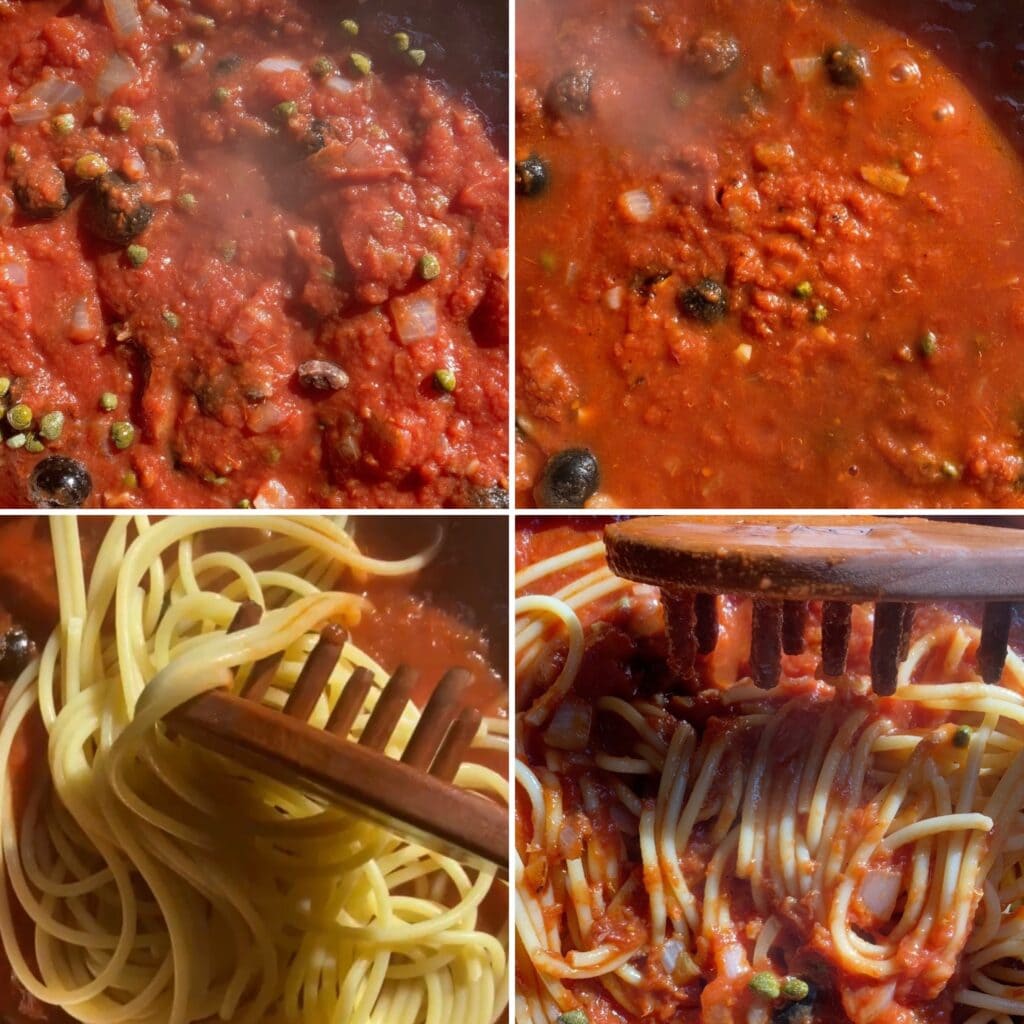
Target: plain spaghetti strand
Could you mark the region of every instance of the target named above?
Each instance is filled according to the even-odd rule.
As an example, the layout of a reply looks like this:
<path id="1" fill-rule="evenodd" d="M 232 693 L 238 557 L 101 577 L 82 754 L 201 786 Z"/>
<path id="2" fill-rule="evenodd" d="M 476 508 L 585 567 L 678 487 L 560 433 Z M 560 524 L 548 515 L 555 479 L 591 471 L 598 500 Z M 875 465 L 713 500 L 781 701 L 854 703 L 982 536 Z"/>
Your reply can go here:
<path id="1" fill-rule="evenodd" d="M 529 963 L 518 995 L 524 1020 L 545 1024 L 574 1009 L 636 1021 L 672 991 L 681 1022 L 714 1019 L 717 1005 L 731 1005 L 747 1024 L 767 1022 L 769 1014 L 747 988 L 756 970 L 779 969 L 797 946 L 810 941 L 830 970 L 845 1013 L 856 1024 L 870 1024 L 884 1006 L 944 997 L 968 1009 L 970 1024 L 998 1024 L 1024 1015 L 1019 962 L 1024 956 L 1024 667 L 1012 651 L 1000 687 L 980 683 L 973 659 L 980 631 L 963 621 L 937 621 L 915 637 L 894 698 L 882 702 L 867 695 L 863 681 L 849 676 L 834 687 L 798 679 L 765 694 L 744 678 L 718 679 L 716 727 L 697 734 L 672 700 L 581 695 L 574 690 L 589 626 L 604 621 L 609 606 L 596 544 L 590 541 L 521 568 L 517 580 L 517 683 L 530 698 L 518 736 L 515 898 L 518 940 Z"/>
<path id="2" fill-rule="evenodd" d="M 394 564 L 363 556 L 342 523 L 328 520 L 197 517 L 114 520 L 86 577 L 75 519 L 55 516 L 52 529 L 62 617 L 40 656 L 17 681 L 0 717 L 0 761 L 2 768 L 0 935 L 17 980 L 28 992 L 85 1024 L 190 1024 L 215 1018 L 240 1024 L 416 1024 L 454 1020 L 492 1024 L 505 1007 L 508 937 L 489 935 L 480 917 L 495 875 L 463 866 L 171 736 L 159 724 L 168 711 L 212 687 L 240 684 L 252 662 L 282 651 L 284 657 L 267 701 L 281 707 L 325 621 L 354 625 L 366 609 L 366 600 L 337 584 L 375 574 L 400 575 L 422 567 L 435 549 Z M 370 668 L 375 681 L 353 729 L 363 728 L 388 676 L 367 654 L 348 642 L 310 721 L 323 727 L 355 666 Z M 49 781 L 40 773 L 22 811 L 15 799 L 12 757 L 22 731 L 36 714 L 46 728 Z M 509 785 L 498 773 L 471 761 L 461 767 L 456 782 L 506 801 Z M 507 750 L 507 722 L 487 718 L 473 744 L 478 749 Z M 248 598 L 267 608 L 258 625 L 227 634 L 239 602 Z M 387 751 L 399 757 L 420 716 L 412 705 L 404 712 Z M 25 945 L 15 921 L 27 919 L 32 939 Z M 214 543 L 229 527 L 231 551 Z"/>

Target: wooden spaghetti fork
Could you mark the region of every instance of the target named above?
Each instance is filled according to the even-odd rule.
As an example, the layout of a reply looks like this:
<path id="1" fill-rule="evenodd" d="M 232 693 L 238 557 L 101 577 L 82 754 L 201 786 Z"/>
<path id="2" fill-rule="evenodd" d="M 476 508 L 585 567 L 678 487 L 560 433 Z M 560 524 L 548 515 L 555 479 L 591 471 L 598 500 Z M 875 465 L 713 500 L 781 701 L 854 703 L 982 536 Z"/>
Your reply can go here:
<path id="1" fill-rule="evenodd" d="M 323 731 L 307 723 L 340 657 L 348 636 L 343 628 L 328 624 L 304 665 L 282 712 L 261 702 L 273 682 L 283 654 L 277 654 L 255 663 L 239 696 L 224 690 L 209 691 L 171 712 L 166 721 L 175 732 L 323 800 L 343 806 L 416 843 L 475 864 L 495 865 L 506 879 L 508 868 L 508 810 L 480 794 L 457 787 L 452 782 L 481 723 L 480 711 L 470 708 L 458 711 L 459 698 L 470 677 L 464 669 L 447 670 L 429 698 L 399 762 L 383 752 L 413 692 L 418 673 L 405 665 L 397 669 L 382 691 L 357 742 L 348 736 L 371 688 L 374 676 L 365 668 L 355 668 Z M 259 623 L 264 610 L 253 601 L 242 603 L 228 630 L 234 632 Z"/>
<path id="2" fill-rule="evenodd" d="M 799 654 L 803 649 L 808 600 L 822 600 L 822 665 L 826 677 L 845 672 L 853 603 L 875 602 L 870 674 L 875 692 L 886 697 L 896 691 L 899 664 L 907 657 L 916 603 L 983 601 L 984 611 L 978 665 L 985 682 L 997 682 L 1002 674 L 1016 603 L 1024 603 L 1024 535 L 1011 529 L 912 519 L 863 517 L 783 519 L 763 518 L 732 519 L 653 517 L 612 524 L 605 533 L 609 565 L 619 576 L 660 587 L 665 614 L 671 666 L 686 687 L 696 687 L 696 658 L 714 651 L 718 636 L 717 595 L 728 594 L 753 597 L 750 662 L 753 681 L 767 689 L 779 681 L 782 653 Z"/>

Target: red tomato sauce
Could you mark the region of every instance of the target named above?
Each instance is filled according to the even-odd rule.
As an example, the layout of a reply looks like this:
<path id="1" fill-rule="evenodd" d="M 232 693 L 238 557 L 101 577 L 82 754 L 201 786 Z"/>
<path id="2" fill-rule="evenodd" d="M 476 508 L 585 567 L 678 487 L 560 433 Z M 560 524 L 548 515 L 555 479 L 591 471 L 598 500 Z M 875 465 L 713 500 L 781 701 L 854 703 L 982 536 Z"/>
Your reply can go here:
<path id="1" fill-rule="evenodd" d="M 507 536 L 503 519 L 446 520 L 446 539 L 435 561 L 418 576 L 395 579 L 373 578 L 359 589 L 374 605 L 353 630 L 353 640 L 391 672 L 404 662 L 419 669 L 422 686 L 413 698 L 420 704 L 446 668 L 459 665 L 471 673 L 471 683 L 463 699 L 488 715 L 506 717 L 508 700 L 502 640 L 506 631 L 504 569 Z M 0 633 L 14 626 L 23 628 L 40 648 L 59 619 L 58 593 L 47 517 L 19 517 L 0 520 L 0 563 L 13 568 L 1 573 Z M 7 1024 L 70 1024 L 70 1017 L 29 997 L 13 977 L 0 950 L 0 1019 Z M 427 536 L 422 518 L 412 522 L 394 519 L 368 521 L 359 533 L 363 551 L 387 559 L 410 553 L 410 541 Z M 28 795 L 28 783 L 45 765 L 46 735 L 37 716 L 17 737 L 12 753 L 15 811 L 19 813 Z M 478 556 L 475 566 L 489 568 L 487 591 L 493 616 L 486 605 L 468 606 L 463 602 L 480 594 L 476 580 L 465 580 L 452 567 L 457 552 L 467 547 Z M 88 568 L 102 539 L 106 523 L 101 519 L 80 520 L 84 559 Z M 505 926 L 507 908 L 505 894 L 498 886 L 483 911 L 496 934 Z M 485 753 L 479 760 L 490 768 L 507 775 L 507 760 Z M 0 681 L 0 704 L 6 698 L 10 683 Z M 26 931 L 21 948 L 31 951 L 31 933 Z M 12 574 L 14 565 L 19 567 L 16 581 Z"/>
<path id="2" fill-rule="evenodd" d="M 723 598 L 719 608 L 720 633 L 715 651 L 701 660 L 702 688 L 696 697 L 674 698 L 672 679 L 665 674 L 663 637 L 650 634 L 651 623 L 633 618 L 624 606 L 652 588 L 632 586 L 628 603 L 620 594 L 578 609 L 587 649 L 567 700 L 594 701 L 607 694 L 630 699 L 645 695 L 668 696 L 668 707 L 702 736 L 729 734 L 730 757 L 744 764 L 754 761 L 757 736 L 737 725 L 737 705 L 721 700 L 725 676 L 732 684 L 749 673 L 750 602 Z M 552 771 L 561 787 L 565 824 L 556 850 L 534 837 L 531 802 L 520 789 L 516 805 L 516 843 L 524 861 L 525 884 L 541 888 L 552 869 L 569 856 L 596 857 L 592 842 L 584 855 L 582 842 L 598 834 L 621 835 L 610 808 L 617 800 L 600 772 L 592 772 L 590 756 L 598 751 L 626 756 L 636 743 L 615 715 L 604 723 L 596 713 L 587 748 L 576 762 L 568 757 L 554 772 L 548 756 L 557 750 L 546 743 L 543 730 L 517 718 L 517 749 L 529 767 Z M 643 1012 L 629 1014 L 598 979 L 564 981 L 593 1024 L 638 1024 L 642 1021 L 689 1024 L 745 1019 L 754 1002 L 744 978 L 730 980 L 719 966 L 698 980 L 680 984 L 664 968 L 657 948 L 648 945 L 630 962 L 644 972 L 643 985 L 629 988 Z M 777 1005 L 770 1020 L 808 1024 L 847 1024 L 857 1003 L 873 992 L 864 979 L 846 970 L 827 932 L 814 926 L 804 907 L 769 903 L 770 911 L 786 921 L 776 944 L 784 951 L 789 972 L 810 980 L 818 991 L 809 1017 L 787 1016 Z M 798 777 L 804 769 L 806 739 L 836 694 L 821 678 L 821 603 L 812 601 L 805 634 L 806 652 L 783 657 L 783 673 L 791 696 L 806 702 L 773 736 L 771 776 Z M 925 948 L 902 980 L 899 995 L 877 1020 L 892 1024 L 946 1024 L 967 1019 L 969 1009 L 952 1010 L 956 978 L 938 996 L 928 988 L 922 965 L 941 961 L 943 950 Z M 516 527 L 516 571 L 600 539 L 604 519 L 523 516 Z M 604 941 L 627 949 L 650 941 L 650 906 L 642 883 L 625 904 L 596 916 L 589 949 Z M 907 727 L 933 728 L 946 720 L 942 713 L 906 707 L 902 702 L 847 695 L 849 712 L 862 709 Z M 680 867 L 692 892 L 701 893 L 716 846 L 707 823 L 700 823 L 686 848 L 678 850 Z M 731 916 L 738 933 L 756 936 L 766 917 L 755 905 L 747 880 L 725 878 Z M 869 673 L 872 624 L 869 606 L 854 606 L 847 669 L 864 677 Z M 519 593 L 551 594 L 604 564 L 601 555 L 525 586 Z M 922 606 L 914 618 L 914 635 L 950 629 L 961 615 L 943 607 Z M 639 846 L 628 837 L 619 875 L 642 880 L 643 866 Z M 584 774 L 607 789 L 608 800 L 599 800 L 592 813 L 584 803 L 579 777 Z M 530 678 L 516 678 L 517 710 L 524 710 L 537 695 Z M 917 668 L 917 679 L 947 678 L 937 658 Z M 725 794 L 728 758 L 712 784 L 709 803 Z M 865 909 L 857 924 L 870 936 L 879 924 Z M 838 792 L 850 800 L 847 777 L 840 771 L 835 783 Z M 549 909 L 555 920 L 571 916 L 558 900 Z M 637 785 L 640 799 L 651 800 L 657 785 Z M 570 930 L 563 933 L 562 952 L 578 947 Z M 535 979 L 520 971 L 521 990 L 534 989 Z M 724 946 L 735 939 L 730 934 L 716 933 L 714 941 Z M 901 866 L 906 850 L 893 853 L 891 863 Z M 544 674 L 544 668 L 536 665 L 523 675 Z M 973 641 L 966 654 L 969 662 L 977 653 Z M 615 644 L 607 643 L 610 631 L 619 637 Z"/>
<path id="3" fill-rule="evenodd" d="M 187 7 L 138 0 L 139 30 L 117 37 L 101 0 L 0 4 L 0 330 L 0 365 L 5 409 L 28 406 L 27 425 L 4 421 L 0 461 L 0 504 L 32 505 L 31 472 L 48 455 L 68 456 L 83 465 L 92 483 L 86 504 L 113 507 L 500 506 L 507 492 L 507 165 L 499 139 L 506 88 L 504 15 L 472 5 L 365 4 L 348 20 L 343 11 L 297 0 L 209 0 Z"/>
<path id="4" fill-rule="evenodd" d="M 1024 326 L 1022 115 L 1024 108 L 1024 26 L 1016 6 L 993 0 L 966 3 L 797 0 L 768 5 L 752 0 L 663 0 L 605 5 L 573 0 L 557 6 L 522 0 L 517 43 L 517 494 L 522 504 L 587 504 L 591 507 L 1018 506 L 1024 503 L 1024 370 L 1017 343 Z M 543 487 L 548 459 L 573 447 L 591 450 L 600 474 L 559 500 Z M 521 168 L 532 155 L 545 164 L 546 180 L 522 185 Z"/>

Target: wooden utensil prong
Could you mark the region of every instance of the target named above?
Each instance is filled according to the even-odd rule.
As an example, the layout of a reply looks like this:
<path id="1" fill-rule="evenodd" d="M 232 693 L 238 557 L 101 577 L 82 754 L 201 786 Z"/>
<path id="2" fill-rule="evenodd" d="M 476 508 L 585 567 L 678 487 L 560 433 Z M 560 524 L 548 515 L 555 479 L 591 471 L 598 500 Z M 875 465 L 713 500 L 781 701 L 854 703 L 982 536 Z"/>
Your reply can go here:
<path id="1" fill-rule="evenodd" d="M 808 612 L 808 604 L 802 601 L 785 600 L 783 604 L 782 633 L 782 649 L 785 654 L 792 655 L 798 655 L 803 653 L 805 646 L 805 634 Z"/>
<path id="2" fill-rule="evenodd" d="M 781 674 L 782 632 L 783 613 L 782 602 L 763 598 L 754 598 L 753 602 L 750 657 L 751 674 L 756 685 L 763 689 L 770 689 L 777 685 Z"/>
<path id="3" fill-rule="evenodd" d="M 434 690 L 422 711 L 419 721 L 403 753 L 402 761 L 411 766 L 426 771 L 434 759 L 450 727 L 457 717 L 460 698 L 472 678 L 469 672 L 462 668 L 451 668 L 444 675 Z"/>
<path id="4" fill-rule="evenodd" d="M 697 649 L 696 629 L 695 596 L 693 592 L 683 591 L 662 590 L 661 594 L 665 617 L 669 667 L 682 683 L 685 689 L 692 689 L 696 682 L 694 669 Z"/>
<path id="5" fill-rule="evenodd" d="M 896 692 L 898 671 L 906 610 L 903 602 L 879 602 L 875 608 L 874 625 L 871 652 L 871 675 L 874 692 L 881 696 L 891 696 Z"/>
<path id="6" fill-rule="evenodd" d="M 360 666 L 355 669 L 350 676 L 329 717 L 325 730 L 342 738 L 348 737 L 372 687 L 374 679 L 373 673 L 366 667 Z"/>
<path id="7" fill-rule="evenodd" d="M 323 692 L 340 658 L 348 636 L 345 630 L 336 624 L 328 624 L 322 631 L 316 645 L 305 662 L 284 706 L 284 714 L 307 722 Z"/>
<path id="8" fill-rule="evenodd" d="M 694 600 L 696 647 L 698 654 L 706 656 L 713 652 L 717 644 L 719 633 L 718 610 L 718 596 L 711 593 L 697 593 Z"/>
<path id="9" fill-rule="evenodd" d="M 374 750 L 383 751 L 411 697 L 418 675 L 415 670 L 403 665 L 397 669 L 383 689 L 359 739 L 359 744 Z"/>
<path id="10" fill-rule="evenodd" d="M 246 600 L 240 603 L 227 629 L 227 633 L 235 633 L 258 624 L 262 619 L 263 609 L 257 602 Z"/>
<path id="11" fill-rule="evenodd" d="M 479 729 L 482 719 L 482 713 L 477 708 L 465 708 L 451 725 L 430 768 L 430 774 L 444 782 L 453 782 L 458 770 L 464 760 Z"/>
<path id="12" fill-rule="evenodd" d="M 824 601 L 822 609 L 822 641 L 821 645 L 823 674 L 831 677 L 842 676 L 845 672 L 852 622 L 852 604 L 841 601 Z"/>
<path id="13" fill-rule="evenodd" d="M 1014 615 L 1015 605 L 1009 602 L 990 602 L 985 605 L 983 616 L 981 635 L 977 656 L 978 667 L 983 680 L 990 684 L 997 683 L 1001 678 L 1007 655 L 1009 636 Z"/>

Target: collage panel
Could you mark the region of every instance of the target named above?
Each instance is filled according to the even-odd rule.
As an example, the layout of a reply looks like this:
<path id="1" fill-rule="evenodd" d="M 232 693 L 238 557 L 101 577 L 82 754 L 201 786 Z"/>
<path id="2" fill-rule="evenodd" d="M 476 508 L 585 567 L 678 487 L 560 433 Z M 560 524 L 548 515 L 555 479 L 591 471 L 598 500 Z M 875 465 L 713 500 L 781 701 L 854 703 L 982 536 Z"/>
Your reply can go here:
<path id="1" fill-rule="evenodd" d="M 0 550 L 25 578 L 0 601 L 2 701 L 0 721 L 0 1017 L 6 1024 L 236 1024 L 454 1021 L 489 1024 L 508 1020 L 508 833 L 507 594 L 509 533 L 506 517 L 113 516 L 0 517 Z"/>
<path id="2" fill-rule="evenodd" d="M 517 507 L 661 509 L 772 508 L 1020 508 L 1024 467 L 1021 429 L 1024 223 L 1024 35 L 1019 4 L 998 0 L 800 0 L 766 3 L 761 0 L 517 0 L 515 107 Z"/>
<path id="3" fill-rule="evenodd" d="M 1022 997 L 1024 838 L 1024 636 L 1019 611 L 1024 594 L 1024 539 L 1019 518 L 973 522 L 879 517 L 661 517 L 609 519 L 520 516 L 516 528 L 515 824 L 516 1016 L 517 1024 L 593 1024 L 671 1021 L 681 1024 L 1011 1024 L 1024 1018 Z"/>
<path id="4" fill-rule="evenodd" d="M 2 0 L 0 18 L 0 507 L 198 508 L 506 507 L 508 503 L 509 335 L 508 3 L 488 0 L 456 3 L 380 0 L 327 4 L 312 0 Z"/>

